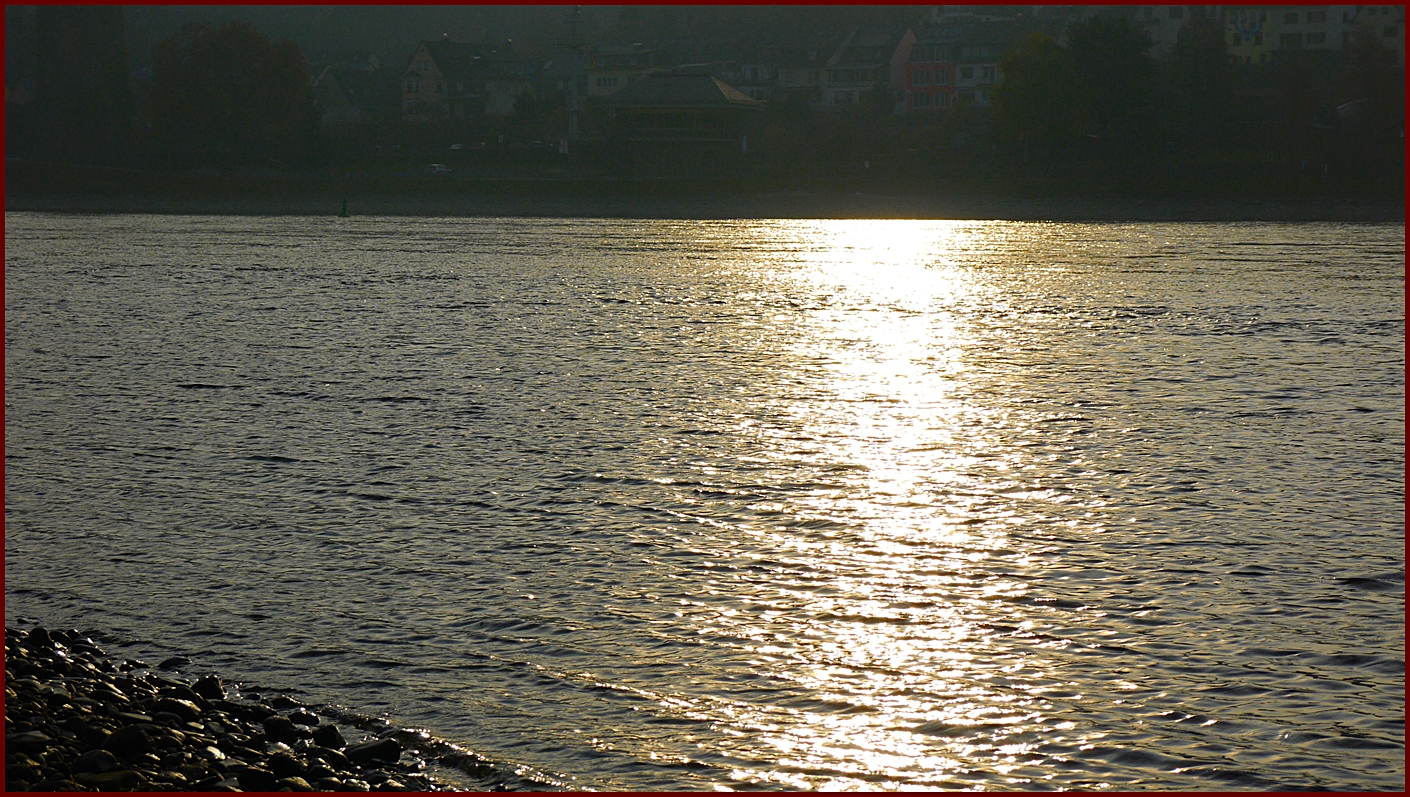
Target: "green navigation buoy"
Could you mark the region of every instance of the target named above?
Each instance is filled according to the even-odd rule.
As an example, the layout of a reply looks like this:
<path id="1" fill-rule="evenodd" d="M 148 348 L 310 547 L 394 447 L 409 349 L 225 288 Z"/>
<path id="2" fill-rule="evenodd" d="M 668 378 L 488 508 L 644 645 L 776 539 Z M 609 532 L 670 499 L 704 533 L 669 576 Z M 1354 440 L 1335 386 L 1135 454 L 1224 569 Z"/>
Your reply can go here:
<path id="1" fill-rule="evenodd" d="M 344 198 L 341 210 L 339 214 L 338 213 L 339 217 L 349 217 L 347 198 Z"/>

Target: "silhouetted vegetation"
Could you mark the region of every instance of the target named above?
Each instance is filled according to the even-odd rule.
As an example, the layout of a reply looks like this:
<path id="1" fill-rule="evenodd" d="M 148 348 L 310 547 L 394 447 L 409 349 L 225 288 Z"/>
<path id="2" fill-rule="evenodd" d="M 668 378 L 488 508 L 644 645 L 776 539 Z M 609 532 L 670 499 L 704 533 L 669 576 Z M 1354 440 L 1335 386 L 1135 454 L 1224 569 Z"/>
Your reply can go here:
<path id="1" fill-rule="evenodd" d="M 154 48 L 151 117 L 155 156 L 200 156 L 224 163 L 287 163 L 300 153 L 307 133 L 310 110 L 305 104 L 309 74 L 299 47 L 287 40 L 272 42 L 248 23 L 230 23 L 217 28 L 192 26 Z"/>
<path id="2" fill-rule="evenodd" d="M 873 23 L 921 25 L 928 8 L 899 6 L 664 6 L 586 7 L 572 22 L 564 8 L 376 9 L 372 8 L 244 9 L 261 22 L 192 23 L 150 46 L 151 65 L 130 76 L 123 7 L 43 7 L 23 13 L 7 6 L 7 73 L 32 76 L 34 102 L 7 104 L 7 155 L 83 164 L 119 164 L 210 173 L 248 171 L 419 179 L 426 163 L 448 163 L 455 181 L 490 179 L 607 179 L 631 176 L 630 159 L 611 152 L 610 111 L 599 96 L 580 96 L 540 74 L 566 53 L 569 40 L 652 50 L 656 68 L 734 69 L 750 59 L 771 58 L 819 70 L 855 26 Z M 1397 186 L 1403 173 L 1403 68 L 1367 26 L 1343 48 L 1278 51 L 1268 63 L 1233 64 L 1222 21 L 1194 14 L 1158 59 L 1145 32 L 1120 14 L 1098 13 L 1060 27 L 1035 15 L 1018 19 L 997 63 L 1000 79 L 985 103 L 961 98 L 941 111 L 914 113 L 893 86 L 863 91 L 849 107 L 779 95 L 769 100 L 728 172 L 769 187 L 862 183 L 915 191 L 968 190 L 1178 191 L 1242 194 L 1296 183 L 1300 190 Z M 439 38 L 434 21 L 534 65 L 508 116 L 482 110 L 410 122 L 404 112 L 401 80 L 411 49 L 400 42 L 419 27 L 425 39 Z M 312 38 L 324 52 L 312 72 L 299 44 L 266 34 L 269 28 Z M 391 51 L 348 50 L 331 57 L 333 31 L 359 46 L 375 40 L 379 26 Z M 559 154 L 572 115 L 579 130 L 568 155 Z M 200 18 L 226 18 L 238 8 L 191 10 Z"/>

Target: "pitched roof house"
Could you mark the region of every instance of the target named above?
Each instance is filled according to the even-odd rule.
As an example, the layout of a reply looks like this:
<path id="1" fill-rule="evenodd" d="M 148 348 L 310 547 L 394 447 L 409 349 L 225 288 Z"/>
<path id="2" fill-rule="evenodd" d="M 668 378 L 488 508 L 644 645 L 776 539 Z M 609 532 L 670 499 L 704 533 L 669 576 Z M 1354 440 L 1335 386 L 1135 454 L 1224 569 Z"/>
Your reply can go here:
<path id="1" fill-rule="evenodd" d="M 402 82 L 403 119 L 413 123 L 437 119 L 464 119 L 482 116 L 508 116 L 513 114 L 517 97 L 531 88 L 532 63 L 516 57 L 511 41 L 501 45 L 474 44 L 442 40 L 421 42 L 403 73 Z"/>
<path id="2" fill-rule="evenodd" d="M 822 107 L 839 107 L 859 104 L 864 93 L 873 90 L 885 91 L 899 110 L 903 107 L 907 71 L 906 67 L 916 36 L 909 26 L 865 25 L 857 27 L 838 49 L 826 66 L 822 91 Z"/>

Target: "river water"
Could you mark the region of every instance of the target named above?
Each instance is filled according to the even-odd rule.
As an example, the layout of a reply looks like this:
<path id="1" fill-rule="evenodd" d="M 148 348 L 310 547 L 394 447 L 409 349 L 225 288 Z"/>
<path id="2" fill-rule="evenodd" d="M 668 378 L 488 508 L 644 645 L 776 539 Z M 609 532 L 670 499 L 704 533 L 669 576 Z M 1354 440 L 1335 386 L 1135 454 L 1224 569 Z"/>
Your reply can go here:
<path id="1" fill-rule="evenodd" d="M 1081 224 L 890 221 L 715 221 L 6 215 L 6 620 L 105 629 L 154 656 L 177 652 L 250 688 L 280 688 L 426 730 L 496 762 L 506 786 L 609 789 L 1400 789 L 1404 784 L 1404 226 L 1399 224 Z"/>

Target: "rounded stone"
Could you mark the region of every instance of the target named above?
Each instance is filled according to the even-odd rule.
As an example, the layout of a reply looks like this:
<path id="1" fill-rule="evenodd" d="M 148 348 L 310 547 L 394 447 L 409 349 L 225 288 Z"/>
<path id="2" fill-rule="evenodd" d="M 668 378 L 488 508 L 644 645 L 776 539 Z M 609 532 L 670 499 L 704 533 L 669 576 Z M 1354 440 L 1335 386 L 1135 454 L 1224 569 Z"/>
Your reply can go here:
<path id="1" fill-rule="evenodd" d="M 290 744 L 298 740 L 299 734 L 293 723 L 285 717 L 273 716 L 264 721 L 263 726 L 266 737 L 271 741 L 282 742 Z"/>
<path id="2" fill-rule="evenodd" d="M 105 773 L 117 770 L 121 765 L 116 756 L 108 750 L 99 749 L 85 752 L 76 759 L 71 767 L 74 772 L 85 773 Z"/>
<path id="3" fill-rule="evenodd" d="M 345 752 L 347 759 L 356 763 L 368 761 L 395 761 L 399 759 L 402 749 L 400 742 L 392 738 L 383 738 L 348 747 Z"/>
<path id="4" fill-rule="evenodd" d="M 134 758 L 147 752 L 149 748 L 149 741 L 146 733 L 142 728 L 135 725 L 130 725 L 112 733 L 104 743 L 102 749 L 106 750 L 121 758 L 128 759 Z"/>
<path id="5" fill-rule="evenodd" d="M 347 742 L 335 725 L 329 724 L 323 724 L 314 729 L 312 739 L 317 745 L 334 750 L 341 750 L 347 746 Z"/>
<path id="6" fill-rule="evenodd" d="M 44 750 L 54 741 L 51 737 L 41 731 L 29 731 L 20 733 L 6 734 L 5 741 L 5 749 L 9 751 L 29 753 L 36 753 Z"/>
<path id="7" fill-rule="evenodd" d="M 288 714 L 288 719 L 295 724 L 304 726 L 315 727 L 320 724 L 320 720 L 316 713 L 311 712 L 304 708 L 301 708 Z"/>
<path id="8" fill-rule="evenodd" d="M 209 700 L 219 700 L 226 698 L 226 692 L 222 681 L 218 675 L 206 675 L 196 681 L 191 688 L 197 695 Z"/>

